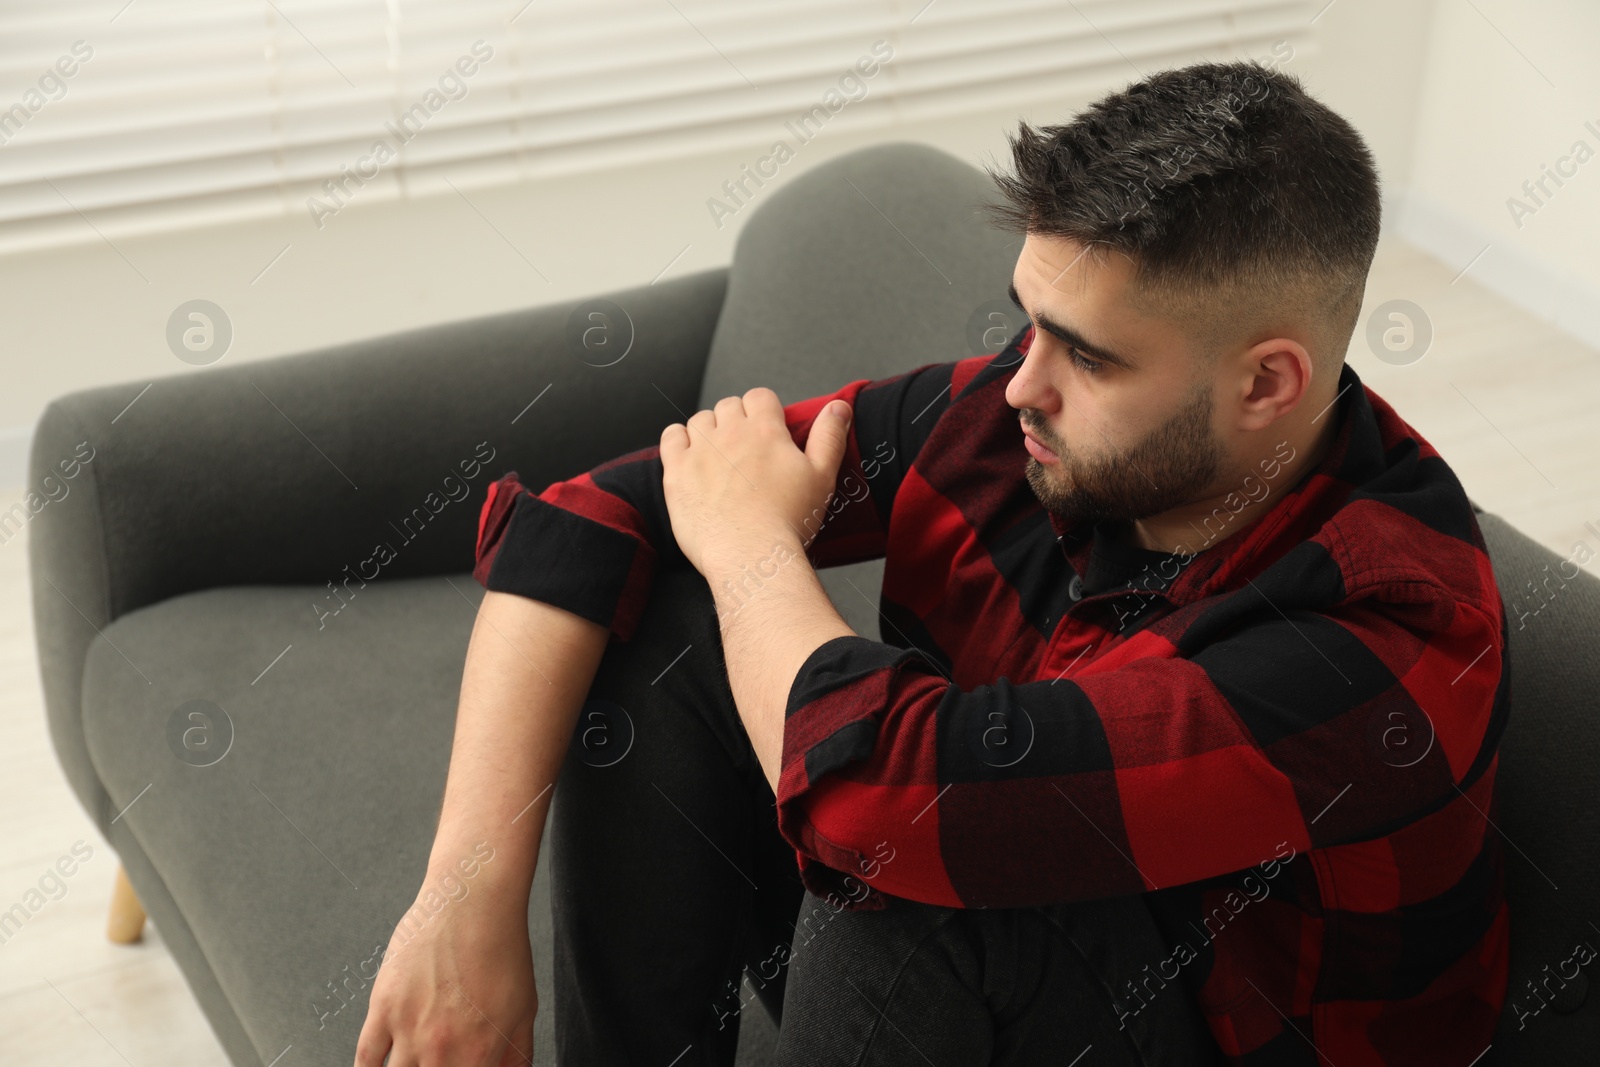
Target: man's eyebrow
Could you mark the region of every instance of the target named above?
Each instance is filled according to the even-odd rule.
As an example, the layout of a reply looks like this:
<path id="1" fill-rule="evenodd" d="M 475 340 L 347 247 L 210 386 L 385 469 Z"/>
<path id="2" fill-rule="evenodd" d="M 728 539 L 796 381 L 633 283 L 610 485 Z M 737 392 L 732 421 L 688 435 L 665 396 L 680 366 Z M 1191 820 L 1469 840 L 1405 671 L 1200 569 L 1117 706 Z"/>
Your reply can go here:
<path id="1" fill-rule="evenodd" d="M 1040 328 L 1087 355 L 1126 370 L 1134 370 L 1134 364 L 1132 360 L 1088 341 L 1078 332 L 1043 315 L 1033 316 Z M 1027 315 L 1027 310 L 1020 301 L 1015 285 L 1011 283 L 1008 287 L 1008 294 L 1013 303 Z"/>

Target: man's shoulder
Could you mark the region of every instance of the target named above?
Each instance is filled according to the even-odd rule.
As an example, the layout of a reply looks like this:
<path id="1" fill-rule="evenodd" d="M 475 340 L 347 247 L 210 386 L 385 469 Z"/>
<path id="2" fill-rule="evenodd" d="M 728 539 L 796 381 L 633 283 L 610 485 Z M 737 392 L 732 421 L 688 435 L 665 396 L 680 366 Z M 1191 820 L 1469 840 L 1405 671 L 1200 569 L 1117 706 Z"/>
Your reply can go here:
<path id="1" fill-rule="evenodd" d="M 1326 524 L 1326 541 L 1341 567 L 1347 596 L 1397 597 L 1409 601 L 1432 590 L 1432 595 L 1498 612 L 1501 608 L 1486 545 L 1471 502 L 1458 476 L 1434 446 L 1379 395 L 1363 386 L 1373 432 L 1367 441 L 1355 440 L 1342 468 L 1350 478 L 1348 494 Z"/>

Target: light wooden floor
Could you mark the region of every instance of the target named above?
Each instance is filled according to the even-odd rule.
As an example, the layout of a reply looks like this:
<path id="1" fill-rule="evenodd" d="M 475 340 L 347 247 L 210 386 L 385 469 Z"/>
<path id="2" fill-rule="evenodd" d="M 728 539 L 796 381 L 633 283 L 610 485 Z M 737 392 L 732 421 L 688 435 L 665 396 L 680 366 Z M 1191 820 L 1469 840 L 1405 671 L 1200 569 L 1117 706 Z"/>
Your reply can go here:
<path id="1" fill-rule="evenodd" d="M 144 943 L 128 947 L 110 945 L 103 932 L 116 859 L 69 793 L 48 738 L 42 705 L 27 583 L 25 534 L 0 547 L 0 854 L 0 911 L 19 901 L 49 867 L 80 838 L 94 848 L 94 856 L 68 881 L 65 895 L 45 905 L 0 951 L 0 1063 L 23 1065 L 223 1067 L 227 1061 L 163 945 L 159 931 L 147 925 Z M 1445 456 L 1473 499 L 1566 558 L 1575 539 L 1600 540 L 1581 524 L 1600 521 L 1600 466 L 1594 460 L 1600 391 L 1600 353 L 1518 311 L 1457 272 L 1397 241 L 1384 241 L 1367 290 L 1367 312 L 1389 299 L 1408 299 L 1425 309 L 1436 332 L 1428 354 L 1412 366 L 1394 367 L 1373 358 L 1359 329 L 1349 357 L 1356 370 Z M 0 494 L 0 509 L 22 496 L 16 490 Z M 1588 566 L 1600 576 L 1600 560 Z"/>

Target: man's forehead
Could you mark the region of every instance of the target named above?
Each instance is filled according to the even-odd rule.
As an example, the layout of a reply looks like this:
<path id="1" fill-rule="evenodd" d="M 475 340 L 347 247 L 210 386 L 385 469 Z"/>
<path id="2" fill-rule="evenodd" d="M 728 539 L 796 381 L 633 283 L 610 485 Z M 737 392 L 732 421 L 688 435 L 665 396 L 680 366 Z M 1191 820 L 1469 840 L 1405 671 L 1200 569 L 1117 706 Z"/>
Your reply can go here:
<path id="1" fill-rule="evenodd" d="M 1141 299 L 1134 278 L 1133 260 L 1124 253 L 1104 246 L 1090 246 L 1064 238 L 1049 238 L 1029 235 L 1019 256 L 1010 288 L 1015 302 L 1034 317 L 1044 329 L 1092 355 L 1099 354 L 1105 361 L 1128 367 L 1163 362 L 1163 355 L 1181 349 L 1184 328 Z"/>
<path id="2" fill-rule="evenodd" d="M 1133 293 L 1129 290 L 1132 274 L 1127 258 L 1100 245 L 1086 244 L 1062 238 L 1036 238 L 1030 234 L 1019 255 L 1013 273 L 1012 283 L 1023 295 L 1030 310 L 1036 305 L 1044 311 L 1054 309 L 1065 315 L 1069 307 L 1076 307 L 1080 315 L 1093 306 L 1108 311 L 1119 307 L 1133 310 Z"/>
<path id="3" fill-rule="evenodd" d="M 1130 276 L 1131 261 L 1122 253 L 1068 238 L 1029 234 L 1019 255 L 1015 280 L 1019 289 L 1031 289 L 1037 284 L 1062 292 L 1080 292 L 1090 283 L 1122 290 Z"/>

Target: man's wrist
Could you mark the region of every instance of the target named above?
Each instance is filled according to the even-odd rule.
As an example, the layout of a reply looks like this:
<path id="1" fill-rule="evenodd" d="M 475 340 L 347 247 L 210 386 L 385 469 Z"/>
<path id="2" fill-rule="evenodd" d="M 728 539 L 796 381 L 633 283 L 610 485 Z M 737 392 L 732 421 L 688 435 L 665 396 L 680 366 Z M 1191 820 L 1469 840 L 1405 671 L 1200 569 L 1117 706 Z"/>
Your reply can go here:
<path id="1" fill-rule="evenodd" d="M 707 547 L 702 559 L 708 580 L 713 576 L 726 578 L 758 568 L 775 557 L 804 555 L 804 548 L 798 536 L 786 527 L 764 527 Z"/>
<path id="2" fill-rule="evenodd" d="M 703 560 L 704 574 L 718 604 L 719 613 L 727 612 L 746 602 L 769 581 L 797 562 L 810 566 L 802 542 L 794 532 L 786 528 L 772 528 L 760 534 L 752 534 L 709 550 Z"/>
<path id="3" fill-rule="evenodd" d="M 436 853 L 430 857 L 418 896 L 428 901 L 430 909 L 444 902 L 464 902 L 469 899 L 475 900 L 474 910 L 488 909 L 493 911 L 525 909 L 531 891 L 532 873 L 502 849 L 495 849 L 486 839 L 464 850 L 452 850 L 444 856 Z"/>

